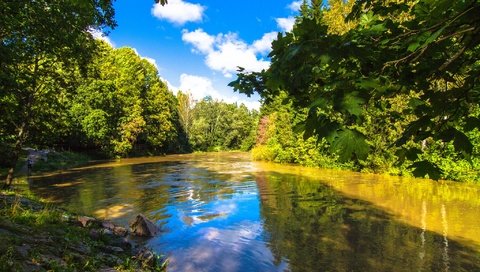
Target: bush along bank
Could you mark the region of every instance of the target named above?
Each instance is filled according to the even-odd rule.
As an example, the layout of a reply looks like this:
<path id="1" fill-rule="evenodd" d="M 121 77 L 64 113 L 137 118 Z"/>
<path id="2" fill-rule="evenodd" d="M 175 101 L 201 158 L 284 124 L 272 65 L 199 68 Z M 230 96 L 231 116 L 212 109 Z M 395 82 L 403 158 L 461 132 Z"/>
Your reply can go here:
<path id="1" fill-rule="evenodd" d="M 130 239 L 136 236 L 152 236 L 159 232 L 156 226 L 142 215 L 137 216 L 130 230 L 107 221 L 103 221 L 90 217 L 74 215 L 45 203 L 18 195 L 0 192 L 0 256 L 0 271 L 142 271 L 165 271 L 167 261 L 147 248 L 138 245 Z"/>

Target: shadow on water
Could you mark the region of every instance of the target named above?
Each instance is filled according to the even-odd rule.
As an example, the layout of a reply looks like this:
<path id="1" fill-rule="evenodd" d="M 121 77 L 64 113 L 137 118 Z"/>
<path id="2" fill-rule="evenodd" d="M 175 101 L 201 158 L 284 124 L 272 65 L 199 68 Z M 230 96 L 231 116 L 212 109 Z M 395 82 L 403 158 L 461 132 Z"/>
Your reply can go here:
<path id="1" fill-rule="evenodd" d="M 383 206 L 386 198 L 378 198 L 382 202 L 358 199 L 314 178 L 257 167 L 243 155 L 203 155 L 163 158 L 158 161 L 138 160 L 128 160 L 124 163 L 109 163 L 43 177 L 32 177 L 30 184 L 31 191 L 40 196 L 52 199 L 70 210 L 113 220 L 124 225 L 138 213 L 144 213 L 162 227 L 163 233 L 149 241 L 149 246 L 169 256 L 169 271 L 480 271 L 480 255 L 477 247 L 465 240 L 451 239 L 450 234 L 455 222 L 449 219 L 454 211 L 448 206 L 439 204 L 439 211 L 429 202 L 412 198 L 414 202 L 401 203 L 404 210 L 414 206 L 416 223 L 407 222 Z M 434 216 L 438 231 L 430 231 Z M 372 193 L 382 196 L 381 191 Z M 475 214 L 470 211 L 463 216 Z"/>
<path id="2" fill-rule="evenodd" d="M 380 209 L 368 202 L 343 196 L 326 184 L 313 183 L 307 178 L 273 172 L 258 173 L 256 178 L 261 197 L 261 213 L 264 220 L 264 228 L 270 235 L 268 242 L 277 263 L 287 258 L 290 270 L 297 271 L 480 271 L 480 254 L 475 249 L 461 243 L 448 239 L 448 222 L 444 222 L 444 236 L 421 228 L 416 228 L 399 221 L 392 215 Z"/>

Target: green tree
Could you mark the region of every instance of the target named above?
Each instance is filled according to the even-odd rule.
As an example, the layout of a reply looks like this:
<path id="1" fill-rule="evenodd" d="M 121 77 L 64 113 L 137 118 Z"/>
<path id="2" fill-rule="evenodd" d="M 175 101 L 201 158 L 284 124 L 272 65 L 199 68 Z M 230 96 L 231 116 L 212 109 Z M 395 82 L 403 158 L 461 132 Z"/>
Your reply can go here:
<path id="1" fill-rule="evenodd" d="M 286 91 L 296 107 L 309 109 L 305 124 L 306 136 L 315 135 L 328 141 L 332 152 L 338 154 L 342 161 L 353 161 L 362 166 L 384 143 L 375 143 L 373 128 L 365 126 L 372 117 L 376 118 L 373 122 L 380 120 L 379 111 L 387 109 L 389 116 L 383 118 L 389 120 L 380 131 L 386 134 L 385 126 L 399 126 L 398 131 L 388 136 L 389 142 L 396 134 L 395 146 L 400 147 L 397 153 L 399 159 L 408 153 L 414 162 L 411 166 L 415 175 L 423 176 L 427 174 L 434 178 L 442 177 L 438 164 L 421 158 L 418 145 L 429 139 L 453 144 L 456 152 L 465 158 L 472 155 L 474 150 L 471 137 L 466 134 L 479 126 L 478 116 L 472 115 L 472 108 L 479 103 L 480 46 L 478 14 L 480 10 L 480 3 L 476 1 L 381 1 L 365 0 L 356 2 L 350 17 L 357 25 L 346 32 L 331 32 L 331 22 L 325 21 L 326 12 L 313 3 L 308 9 L 304 8 L 292 32 L 280 36 L 273 44 L 271 56 L 272 64 L 268 70 L 260 73 L 244 73 L 240 71 L 238 79 L 230 84 L 236 89 L 248 94 L 257 90 L 267 102 L 279 94 L 280 90 Z M 388 109 L 396 106 L 390 102 L 397 98 L 407 99 L 407 106 L 400 112 Z M 413 116 L 405 119 L 403 115 Z"/>
<path id="2" fill-rule="evenodd" d="M 194 105 L 192 112 L 192 122 L 188 137 L 194 150 L 206 151 L 233 150 L 241 149 L 246 150 L 250 149 L 253 145 L 255 134 L 252 129 L 256 127 L 257 119 L 257 112 L 248 110 L 245 105 L 229 104 L 222 101 L 216 101 L 209 97 L 207 97 Z"/>
<path id="3" fill-rule="evenodd" d="M 192 115 L 193 105 L 194 103 L 192 95 L 189 93 L 184 93 L 180 91 L 177 94 L 178 106 L 178 110 L 180 122 L 187 135 L 190 133 L 190 129 L 192 125 Z"/>
<path id="4" fill-rule="evenodd" d="M 74 97 L 70 112 L 75 124 L 81 125 L 76 129 L 83 133 L 87 141 L 100 148 L 109 156 L 127 156 L 137 144 L 147 145 L 147 149 L 157 152 L 164 152 L 170 149 L 177 140 L 179 126 L 178 122 L 177 101 L 164 82 L 160 80 L 157 70 L 152 64 L 138 56 L 134 50 L 130 48 L 113 49 L 108 44 L 102 43 L 95 59 L 89 66 L 89 75 L 77 89 L 77 93 Z"/>
<path id="5" fill-rule="evenodd" d="M 63 1 L 42 0 L 33 2 L 25 0 L 18 1 L 1 1 L 0 6 L 0 82 L 1 120 L 0 137 L 8 147 L 10 156 L 9 171 L 6 181 L 7 187 L 12 183 L 14 167 L 18 160 L 20 152 L 24 144 L 29 139 L 33 122 L 48 122 L 48 120 L 39 120 L 34 118 L 51 109 L 49 105 L 54 105 L 58 92 L 47 90 L 57 79 L 60 69 L 64 70 L 76 63 L 83 64 L 87 62 L 93 47 L 93 39 L 88 30 L 94 28 L 98 29 L 115 26 L 112 1 Z M 40 99 L 47 91 L 53 95 L 48 99 Z"/>

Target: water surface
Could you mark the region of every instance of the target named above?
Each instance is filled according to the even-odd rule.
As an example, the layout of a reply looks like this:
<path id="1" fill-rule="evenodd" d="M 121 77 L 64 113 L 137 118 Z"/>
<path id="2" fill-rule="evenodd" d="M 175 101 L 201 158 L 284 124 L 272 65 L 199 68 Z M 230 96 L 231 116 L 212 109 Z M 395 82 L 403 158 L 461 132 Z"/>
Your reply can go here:
<path id="1" fill-rule="evenodd" d="M 103 218 L 125 225 L 138 213 L 144 213 L 161 227 L 164 232 L 148 241 L 148 246 L 169 257 L 169 271 L 480 271 L 480 187 L 472 185 L 408 179 L 262 163 L 251 162 L 246 153 L 216 153 L 130 159 L 98 164 L 61 173 L 30 178 L 30 188 L 36 194 L 60 203 L 70 210 Z"/>

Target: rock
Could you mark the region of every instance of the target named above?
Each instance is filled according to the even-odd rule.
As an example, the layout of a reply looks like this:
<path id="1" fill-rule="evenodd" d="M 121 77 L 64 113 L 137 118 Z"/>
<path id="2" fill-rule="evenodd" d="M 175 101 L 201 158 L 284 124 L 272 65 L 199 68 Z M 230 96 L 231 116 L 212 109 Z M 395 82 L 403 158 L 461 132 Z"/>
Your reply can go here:
<path id="1" fill-rule="evenodd" d="M 39 258 L 44 267 L 51 267 L 52 265 L 57 266 L 66 267 L 67 263 L 66 265 L 65 261 L 58 257 L 53 255 L 48 254 L 46 255 L 40 255 Z"/>
<path id="2" fill-rule="evenodd" d="M 77 217 L 77 222 L 78 222 L 80 226 L 85 227 L 89 227 L 99 225 L 99 221 L 96 219 L 91 217 L 85 216 L 81 216 Z"/>
<path id="3" fill-rule="evenodd" d="M 116 227 L 115 226 L 112 222 L 108 221 L 103 221 L 101 225 L 102 225 L 102 227 L 107 229 L 112 230 Z"/>
<path id="4" fill-rule="evenodd" d="M 132 249 L 133 247 L 133 242 L 128 239 L 124 237 L 116 237 L 110 241 L 110 245 L 120 247 L 124 249 Z"/>
<path id="5" fill-rule="evenodd" d="M 15 248 L 17 253 L 24 258 L 27 258 L 29 254 L 30 249 L 31 251 L 31 246 L 27 244 L 22 244 L 22 246 L 16 246 Z"/>
<path id="6" fill-rule="evenodd" d="M 127 235 L 128 233 L 127 229 L 122 227 L 116 226 L 113 229 L 113 233 L 118 236 L 122 236 L 123 237 Z"/>
<path id="7" fill-rule="evenodd" d="M 150 250 L 146 248 L 141 249 L 134 258 L 141 262 L 144 266 L 148 266 L 151 267 L 155 266 L 156 262 L 156 257 L 154 253 Z"/>
<path id="8" fill-rule="evenodd" d="M 80 243 L 74 246 L 70 246 L 70 248 L 80 253 L 81 254 L 85 255 L 89 255 L 91 252 L 91 248 L 88 246 L 82 243 Z"/>
<path id="9" fill-rule="evenodd" d="M 33 239 L 32 241 L 37 244 L 53 245 L 55 244 L 53 240 L 49 237 L 45 236 L 36 236 L 31 238 Z"/>
<path id="10" fill-rule="evenodd" d="M 124 251 L 125 250 L 119 247 L 113 246 L 106 246 L 102 248 L 107 252 L 112 253 L 123 253 Z"/>
<path id="11" fill-rule="evenodd" d="M 104 228 L 100 230 L 100 233 L 104 235 L 111 235 L 109 236 L 113 235 L 113 231 L 109 229 L 105 228 Z"/>
<path id="12" fill-rule="evenodd" d="M 133 235 L 150 237 L 155 236 L 158 232 L 159 230 L 157 226 L 143 215 L 141 214 L 140 213 L 130 225 L 130 230 Z"/>

